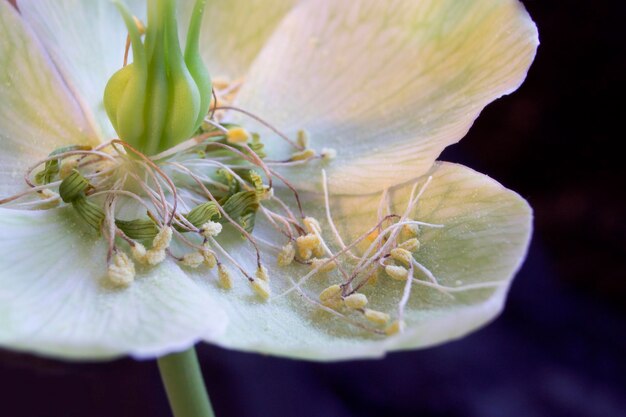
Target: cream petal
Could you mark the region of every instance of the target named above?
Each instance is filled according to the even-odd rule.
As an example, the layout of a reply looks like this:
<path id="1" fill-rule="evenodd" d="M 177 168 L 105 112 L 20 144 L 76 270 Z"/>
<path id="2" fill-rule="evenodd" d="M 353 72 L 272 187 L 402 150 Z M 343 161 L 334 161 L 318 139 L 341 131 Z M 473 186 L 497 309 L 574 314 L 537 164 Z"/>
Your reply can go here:
<path id="1" fill-rule="evenodd" d="M 264 302 L 253 291 L 244 277 L 233 272 L 234 286 L 233 290 L 220 290 L 216 278 L 209 283 L 204 275 L 196 279 L 211 292 L 229 316 L 229 326 L 226 332 L 208 341 L 230 348 L 312 360 L 333 360 L 380 356 L 389 351 L 430 346 L 463 336 L 494 319 L 502 309 L 511 280 L 525 256 L 531 232 L 531 210 L 522 198 L 490 178 L 459 165 L 438 162 L 430 172 L 432 178 L 411 217 L 416 220 L 443 225 L 442 229 L 423 227 L 419 238 L 422 244 L 414 258 L 431 271 L 441 284 L 459 289 L 466 285 L 483 287 L 454 292 L 452 299 L 431 288 L 414 283 L 404 315 L 407 327 L 405 332 L 390 338 L 366 332 L 324 312 L 306 298 L 315 299 L 325 287 L 341 282 L 341 275 L 335 271 L 326 276 L 317 276 L 303 283 L 304 295 L 295 291 L 283 297 L 277 296 L 292 286 L 289 279 L 299 280 L 310 268 L 302 265 L 280 268 L 276 266 L 276 251 L 264 247 L 264 263 L 270 271 L 271 298 Z M 367 231 L 376 224 L 380 195 L 332 197 L 331 207 L 336 224 L 346 242 Z M 378 284 L 362 289 L 369 299 L 368 307 L 395 315 L 405 285 L 381 274 Z M 326 241 L 336 247 L 324 215 L 323 201 L 312 195 L 304 196 L 306 212 L 321 221 Z M 255 256 L 251 249 L 242 249 L 241 238 L 237 236 L 225 247 L 250 271 L 255 271 Z M 391 191 L 391 205 L 397 213 L 405 210 L 412 185 L 405 185 Z M 270 231 L 260 217 L 254 234 L 281 246 L 286 241 Z M 367 323 L 356 312 L 351 319 Z M 349 273 L 350 263 L 343 259 L 342 264 Z"/>
<path id="2" fill-rule="evenodd" d="M 104 359 L 128 354 L 138 358 L 152 357 L 187 348 L 202 338 L 209 339 L 223 331 L 227 323 L 225 314 L 178 266 L 170 262 L 147 272 L 140 272 L 132 285 L 125 289 L 114 290 L 103 283 L 106 252 L 102 240 L 97 240 L 78 223 L 70 208 L 45 211 L 23 211 L 0 209 L 0 322 L 0 345 L 7 348 L 67 359 Z"/>
<path id="3" fill-rule="evenodd" d="M 108 0 L 19 0 L 18 5 L 24 18 L 31 26 L 43 43 L 72 91 L 79 100 L 84 111 L 96 127 L 101 138 L 111 138 L 116 135 L 107 117 L 103 102 L 103 92 L 109 78 L 122 67 L 127 32 L 122 19 L 113 2 Z M 130 9 L 145 22 L 145 0 L 124 0 Z"/>
<path id="4" fill-rule="evenodd" d="M 207 2 L 201 33 L 200 46 L 204 62 L 213 76 L 233 81 L 245 75 L 249 66 L 286 13 L 296 4 L 299 0 L 212 0 Z M 179 6 L 181 21 L 181 26 L 186 28 L 195 0 L 181 0 Z"/>
<path id="5" fill-rule="evenodd" d="M 69 91 L 36 37 L 8 2 L 1 0 L 0 5 L 0 93 L 0 197 L 12 194 L 24 186 L 22 177 L 27 167 L 45 156 L 54 149 L 67 144 L 97 143 L 94 136 L 79 106 Z"/>
<path id="6" fill-rule="evenodd" d="M 337 158 L 327 165 L 332 192 L 355 194 L 372 192 L 416 178 L 426 172 L 445 147 L 460 140 L 466 133 L 482 109 L 490 102 L 517 89 L 524 79 L 535 54 L 538 43 L 536 27 L 518 0 L 400 0 L 384 1 L 354 0 L 348 1 L 320 0 L 301 3 L 284 19 L 253 65 L 238 97 L 237 105 L 257 114 L 292 136 L 301 128 L 310 130 L 313 148 L 320 150 L 326 146 L 338 150 Z M 316 188 L 310 178 L 318 167 L 314 164 L 308 169 L 294 168 L 287 171 L 290 179 L 301 187 Z M 263 129 L 272 157 L 288 158 L 293 150 Z"/>

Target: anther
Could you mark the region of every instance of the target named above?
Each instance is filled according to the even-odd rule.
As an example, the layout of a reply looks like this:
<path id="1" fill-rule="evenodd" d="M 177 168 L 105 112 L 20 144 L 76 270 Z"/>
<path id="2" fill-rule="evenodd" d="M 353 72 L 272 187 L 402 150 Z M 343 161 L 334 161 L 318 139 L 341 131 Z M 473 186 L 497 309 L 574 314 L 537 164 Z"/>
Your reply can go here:
<path id="1" fill-rule="evenodd" d="M 303 219 L 303 223 L 306 231 L 311 234 L 320 234 L 321 232 L 321 227 L 317 219 L 316 219 L 312 217 L 306 217 Z"/>
<path id="2" fill-rule="evenodd" d="M 403 320 L 396 320 L 385 329 L 385 333 L 389 336 L 404 332 L 405 324 Z"/>
<path id="3" fill-rule="evenodd" d="M 140 243 L 136 242 L 135 241 L 134 245 L 131 245 L 130 249 L 132 257 L 138 262 L 143 264 L 147 263 L 147 258 L 146 260 L 147 252 L 145 246 Z"/>
<path id="4" fill-rule="evenodd" d="M 239 144 L 248 142 L 252 137 L 250 133 L 245 129 L 241 127 L 236 127 L 228 129 L 226 136 L 227 142 L 234 144 Z"/>
<path id="5" fill-rule="evenodd" d="M 319 298 L 323 305 L 334 309 L 338 309 L 342 306 L 341 293 L 341 289 L 340 285 L 335 284 L 325 289 L 320 293 Z"/>
<path id="6" fill-rule="evenodd" d="M 315 151 L 312 149 L 305 149 L 305 150 L 293 153 L 290 159 L 292 161 L 305 161 L 315 157 Z"/>
<path id="7" fill-rule="evenodd" d="M 205 262 L 207 267 L 211 269 L 215 267 L 217 263 L 217 259 L 212 251 L 208 242 L 205 242 L 202 247 L 202 251 L 201 252 L 204 258 L 204 262 Z"/>
<path id="8" fill-rule="evenodd" d="M 260 265 L 257 269 L 255 275 L 258 279 L 267 282 L 269 282 L 269 276 L 267 268 L 263 267 L 265 266 Z"/>
<path id="9" fill-rule="evenodd" d="M 198 252 L 192 252 L 185 254 L 182 258 L 181 263 L 185 266 L 192 268 L 196 268 L 200 266 L 204 261 L 205 259 L 202 253 Z"/>
<path id="10" fill-rule="evenodd" d="M 329 261 L 329 258 L 323 258 L 319 259 L 315 258 L 311 260 L 311 264 L 312 269 L 318 269 L 318 273 L 325 273 L 330 272 L 336 269 L 337 265 L 336 260 Z"/>
<path id="11" fill-rule="evenodd" d="M 366 295 L 358 293 L 356 293 L 348 296 L 344 299 L 344 303 L 348 308 L 353 309 L 360 309 L 366 306 L 368 302 Z"/>
<path id="12" fill-rule="evenodd" d="M 319 236 L 315 234 L 310 233 L 303 236 L 299 236 L 296 240 L 296 248 L 297 246 L 299 256 L 304 260 L 310 259 L 313 254 L 313 250 L 319 246 L 321 242 Z"/>
<path id="13" fill-rule="evenodd" d="M 153 240 L 152 245 L 152 250 L 158 251 L 160 250 L 162 251 L 168 248 L 171 242 L 172 237 L 173 233 L 172 228 L 166 226 L 161 229 L 157 234 Z"/>
<path id="14" fill-rule="evenodd" d="M 146 258 L 145 256 L 146 261 L 149 265 L 154 266 L 164 261 L 166 256 L 166 254 L 165 250 L 159 249 L 151 249 L 146 252 Z"/>
<path id="15" fill-rule="evenodd" d="M 227 289 L 231 289 L 233 285 L 232 277 L 230 272 L 227 267 L 222 264 L 218 264 L 218 278 L 219 284 L 222 288 Z"/>
<path id="16" fill-rule="evenodd" d="M 420 247 L 420 241 L 416 238 L 412 238 L 410 239 L 405 241 L 398 245 L 398 247 L 406 250 L 410 252 L 416 252 Z"/>
<path id="17" fill-rule="evenodd" d="M 411 252 L 405 249 L 401 248 L 397 247 L 399 248 L 395 248 L 390 251 L 391 258 L 406 265 L 406 266 L 410 266 L 413 260 L 413 256 Z"/>
<path id="18" fill-rule="evenodd" d="M 223 228 L 221 224 L 216 222 L 210 221 L 203 224 L 200 229 L 203 236 L 208 238 L 209 237 L 214 237 L 220 234 Z"/>
<path id="19" fill-rule="evenodd" d="M 408 270 L 405 268 L 401 266 L 391 265 L 387 265 L 385 268 L 385 272 L 386 272 L 388 276 L 395 280 L 402 281 L 403 281 L 407 280 L 408 276 Z"/>
<path id="20" fill-rule="evenodd" d="M 310 136 L 307 130 L 298 130 L 297 135 L 296 143 L 302 148 L 304 149 L 308 148 L 310 141 Z"/>
<path id="21" fill-rule="evenodd" d="M 263 300 L 267 300 L 270 296 L 271 295 L 271 291 L 269 286 L 269 282 L 261 279 L 255 279 L 257 280 L 250 281 L 250 283 L 253 289 Z"/>
<path id="22" fill-rule="evenodd" d="M 133 282 L 135 275 L 135 268 L 131 259 L 123 252 L 116 252 L 113 256 L 112 261 L 108 267 L 108 278 L 111 283 L 116 286 L 125 287 L 129 286 Z"/>
<path id="23" fill-rule="evenodd" d="M 375 310 L 369 309 L 365 309 L 364 311 L 364 315 L 367 320 L 373 323 L 378 325 L 382 325 L 386 324 L 389 320 L 390 318 L 389 314 Z"/>
<path id="24" fill-rule="evenodd" d="M 402 240 L 404 241 L 418 236 L 420 231 L 419 225 L 411 223 L 412 224 L 406 224 L 402 226 L 401 235 Z"/>
<path id="25" fill-rule="evenodd" d="M 293 244 L 290 242 L 284 245 L 279 253 L 277 258 L 277 262 L 279 266 L 286 266 L 292 263 L 294 259 L 295 255 L 295 249 Z"/>

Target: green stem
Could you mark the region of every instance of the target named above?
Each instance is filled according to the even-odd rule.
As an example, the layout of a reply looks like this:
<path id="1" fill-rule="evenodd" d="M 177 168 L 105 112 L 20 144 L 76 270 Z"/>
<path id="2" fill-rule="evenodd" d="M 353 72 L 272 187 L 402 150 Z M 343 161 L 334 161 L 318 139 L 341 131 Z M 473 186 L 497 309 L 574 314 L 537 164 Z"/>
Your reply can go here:
<path id="1" fill-rule="evenodd" d="M 172 412 L 175 417 L 215 417 L 202 376 L 195 349 L 192 347 L 183 352 L 166 355 L 158 359 L 158 364 L 162 380 L 165 387 Z"/>

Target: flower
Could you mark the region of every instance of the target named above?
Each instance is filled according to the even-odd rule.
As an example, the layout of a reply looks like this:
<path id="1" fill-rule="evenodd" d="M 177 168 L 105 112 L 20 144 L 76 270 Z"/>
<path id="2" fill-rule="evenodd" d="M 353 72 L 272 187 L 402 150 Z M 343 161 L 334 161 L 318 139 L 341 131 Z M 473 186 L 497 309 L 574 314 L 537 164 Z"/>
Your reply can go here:
<path id="1" fill-rule="evenodd" d="M 428 346 L 462 336 L 493 319 L 502 308 L 512 277 L 524 258 L 531 231 L 531 211 L 525 201 L 490 178 L 459 165 L 435 161 L 444 147 L 461 139 L 485 105 L 521 85 L 538 45 L 536 27 L 517 0 L 413 0 L 375 1 L 215 0 L 208 2 L 200 42 L 204 60 L 219 90 L 218 78 L 226 79 L 219 100 L 235 99 L 236 107 L 260 115 L 291 137 L 297 137 L 297 153 L 265 125 L 234 111 L 220 115 L 246 131 L 228 130 L 232 146 L 259 134 L 269 161 L 285 161 L 278 172 L 299 190 L 304 213 L 298 239 L 289 240 L 259 214 L 253 235 L 262 251 L 259 263 L 253 246 L 235 230 L 220 230 L 204 221 L 197 225 L 207 243 L 196 253 L 176 260 L 166 254 L 180 249 L 163 236 L 149 248 L 130 244 L 136 266 L 124 251 L 107 251 L 107 240 L 96 236 L 85 221 L 83 195 L 64 194 L 62 207 L 25 211 L 18 199 L 0 207 L 0 346 L 63 358 L 151 357 L 186 348 L 201 339 L 228 348 L 319 360 L 380 356 L 388 351 Z M 114 6 L 106 0 L 19 0 L 20 14 L 4 1 L 0 6 L 0 142 L 0 197 L 24 191 L 23 174 L 52 152 L 67 144 L 93 148 L 116 136 L 101 99 L 108 79 L 120 68 L 127 30 Z M 271 191 L 282 200 L 293 199 L 289 189 L 275 181 Z M 195 2 L 179 1 L 181 20 L 188 20 Z M 88 187 L 71 164 L 64 174 L 81 187 Z M 128 8 L 144 22 L 143 1 L 131 1 Z M 107 270 L 128 287 L 114 288 L 104 279 Z M 58 202 L 57 196 L 42 188 L 43 202 Z M 258 193 L 273 202 L 270 190 L 260 185 Z M 118 207 L 119 211 L 138 212 L 130 203 Z M 199 266 L 200 256 L 215 269 Z"/>

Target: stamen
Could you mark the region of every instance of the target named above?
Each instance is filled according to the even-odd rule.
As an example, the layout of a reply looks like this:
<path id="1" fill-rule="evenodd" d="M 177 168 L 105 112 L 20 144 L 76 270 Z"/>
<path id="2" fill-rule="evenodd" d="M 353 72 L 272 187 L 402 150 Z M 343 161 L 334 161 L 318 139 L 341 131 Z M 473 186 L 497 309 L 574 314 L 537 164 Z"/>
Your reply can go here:
<path id="1" fill-rule="evenodd" d="M 356 310 L 357 309 L 361 309 L 367 305 L 368 301 L 367 297 L 363 294 L 357 293 L 348 296 L 344 299 L 344 303 L 348 308 Z"/>
<path id="2" fill-rule="evenodd" d="M 378 325 L 382 325 L 386 324 L 389 320 L 390 318 L 389 314 L 375 310 L 369 309 L 365 309 L 364 311 L 364 315 L 367 320 Z"/>
<path id="3" fill-rule="evenodd" d="M 108 279 L 111 284 L 121 287 L 127 287 L 132 283 L 135 277 L 135 270 L 133 262 L 130 259 L 124 252 L 118 251 L 113 256 L 111 262 L 108 267 Z"/>

